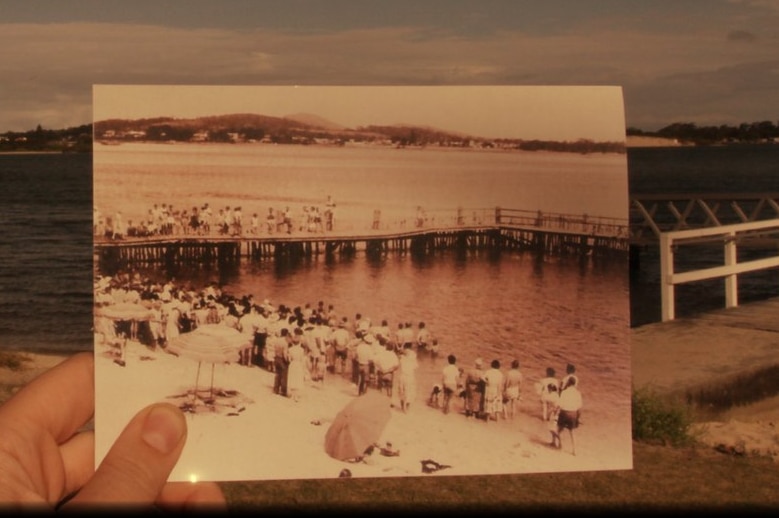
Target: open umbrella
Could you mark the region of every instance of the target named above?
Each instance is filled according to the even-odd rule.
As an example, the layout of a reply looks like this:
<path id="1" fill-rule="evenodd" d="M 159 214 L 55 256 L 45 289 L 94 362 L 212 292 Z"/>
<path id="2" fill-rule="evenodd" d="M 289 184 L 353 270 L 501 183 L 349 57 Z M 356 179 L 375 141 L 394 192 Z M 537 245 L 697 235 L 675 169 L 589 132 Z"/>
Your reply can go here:
<path id="1" fill-rule="evenodd" d="M 376 392 L 369 392 L 354 398 L 337 414 L 326 433 L 325 438 L 325 449 L 328 455 L 339 460 L 354 459 L 360 457 L 365 453 L 366 449 L 378 441 L 391 416 L 389 399 L 382 393 Z"/>
<path id="2" fill-rule="evenodd" d="M 198 367 L 195 382 L 195 395 L 197 395 L 200 372 L 202 362 L 211 363 L 211 376 L 210 399 L 213 400 L 213 384 L 214 364 L 239 361 L 241 350 L 252 346 L 252 339 L 234 328 L 221 324 L 204 324 L 192 331 L 180 334 L 167 345 L 167 350 L 174 354 L 192 359 L 198 362 Z"/>
<path id="3" fill-rule="evenodd" d="M 125 321 L 130 322 L 130 338 L 134 340 L 137 338 L 138 322 L 150 320 L 154 318 L 154 314 L 151 309 L 141 304 L 132 302 L 121 302 L 117 303 L 95 308 L 95 316 L 107 318 L 114 321 Z"/>
<path id="4" fill-rule="evenodd" d="M 98 316 L 102 316 L 113 320 L 144 321 L 152 319 L 154 315 L 151 309 L 139 303 L 123 302 L 96 308 L 96 312 Z"/>

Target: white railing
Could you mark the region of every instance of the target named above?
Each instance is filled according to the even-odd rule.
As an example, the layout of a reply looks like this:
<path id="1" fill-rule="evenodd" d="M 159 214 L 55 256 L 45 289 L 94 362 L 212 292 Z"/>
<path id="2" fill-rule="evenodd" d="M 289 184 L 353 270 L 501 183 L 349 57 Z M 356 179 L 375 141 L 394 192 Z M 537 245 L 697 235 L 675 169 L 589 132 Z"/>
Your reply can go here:
<path id="1" fill-rule="evenodd" d="M 713 227 L 660 233 L 660 271 L 662 322 L 675 319 L 675 285 L 710 279 L 723 278 L 725 282 L 725 301 L 728 308 L 738 306 L 738 287 L 737 274 L 779 267 L 779 247 L 776 248 L 776 256 L 743 262 L 738 261 L 737 249 L 739 242 L 751 239 L 771 237 L 779 240 L 779 219 Z M 680 245 L 722 242 L 724 253 L 724 265 L 676 273 L 674 269 L 674 249 Z"/>

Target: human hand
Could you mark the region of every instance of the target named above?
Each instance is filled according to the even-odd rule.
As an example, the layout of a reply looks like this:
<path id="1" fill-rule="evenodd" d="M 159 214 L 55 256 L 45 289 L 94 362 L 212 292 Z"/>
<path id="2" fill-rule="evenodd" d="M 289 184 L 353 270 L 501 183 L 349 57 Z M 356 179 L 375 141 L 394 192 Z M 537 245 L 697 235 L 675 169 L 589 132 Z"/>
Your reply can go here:
<path id="1" fill-rule="evenodd" d="M 0 504 L 18 507 L 67 508 L 94 504 L 142 507 L 155 505 L 163 509 L 204 508 L 226 509 L 224 496 L 217 483 L 168 483 L 167 478 L 174 467 L 185 445 L 187 429 L 185 417 L 177 407 L 163 403 L 150 405 L 136 414 L 119 436 L 97 470 L 94 464 L 94 432 L 84 428 L 94 415 L 94 360 L 91 353 L 79 353 L 34 379 L 0 407 Z"/>

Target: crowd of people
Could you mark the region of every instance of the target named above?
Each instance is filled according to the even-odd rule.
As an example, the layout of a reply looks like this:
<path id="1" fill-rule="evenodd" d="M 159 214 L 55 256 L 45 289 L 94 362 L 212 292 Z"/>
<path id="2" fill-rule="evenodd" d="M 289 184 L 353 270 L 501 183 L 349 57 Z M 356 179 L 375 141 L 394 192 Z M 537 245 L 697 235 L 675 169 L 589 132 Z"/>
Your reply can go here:
<path id="1" fill-rule="evenodd" d="M 255 300 L 252 294 L 237 296 L 226 293 L 214 282 L 199 290 L 172 282 L 155 283 L 135 273 L 99 278 L 95 284 L 95 303 L 98 308 L 117 303 L 138 303 L 149 309 L 149 316 L 139 322 L 95 317 L 95 331 L 108 343 L 119 342 L 130 337 L 152 348 L 164 348 L 175 338 L 204 324 L 219 324 L 232 327 L 246 335 L 246 346 L 236 353 L 235 362 L 248 367 L 258 367 L 274 374 L 273 393 L 298 401 L 311 384 L 324 383 L 328 376 L 340 376 L 353 383 L 359 396 L 372 389 L 382 391 L 405 413 L 416 399 L 419 355 L 438 358 L 439 342 L 425 322 L 401 321 L 393 328 L 386 319 L 376 322 L 358 312 L 351 317 L 340 313 L 323 301 L 292 307 L 288 305 Z M 487 364 L 479 357 L 468 370 L 458 365 L 455 354 L 448 354 L 438 382 L 433 384 L 426 404 L 449 414 L 457 400 L 465 416 L 486 421 L 511 420 L 518 414 L 524 379 L 519 360 L 513 358 L 505 372 L 498 358 Z M 548 367 L 545 376 L 534 383 L 534 391 L 539 399 L 541 419 L 549 425 L 552 446 L 560 448 L 560 433 L 565 429 L 572 431 L 578 426 L 582 400 L 574 365 L 569 363 L 564 378 L 558 379 L 554 368 Z"/>
<path id="2" fill-rule="evenodd" d="M 254 211 L 247 217 L 242 206 L 227 206 L 216 210 L 208 203 L 188 209 L 175 209 L 171 203 L 155 204 L 149 208 L 144 216 L 136 220 L 127 219 L 120 210 L 106 215 L 96 206 L 93 210 L 93 231 L 95 236 L 116 240 L 132 237 L 173 236 L 226 236 L 267 235 L 298 232 L 319 233 L 334 230 L 336 203 L 329 195 L 324 205 L 306 204 L 299 208 L 302 214 L 296 214 L 289 204 L 281 208 L 268 207 L 266 211 Z"/>

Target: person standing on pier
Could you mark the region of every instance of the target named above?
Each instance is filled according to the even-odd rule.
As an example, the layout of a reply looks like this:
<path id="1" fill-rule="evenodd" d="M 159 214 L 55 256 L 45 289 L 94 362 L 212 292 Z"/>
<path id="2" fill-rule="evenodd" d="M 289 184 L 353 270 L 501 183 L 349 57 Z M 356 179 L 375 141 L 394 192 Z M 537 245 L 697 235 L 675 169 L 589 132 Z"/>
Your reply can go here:
<path id="1" fill-rule="evenodd" d="M 243 222 L 242 207 L 238 206 L 233 209 L 232 215 L 232 222 L 231 229 L 232 227 L 231 236 L 241 236 L 243 232 Z"/>
<path id="2" fill-rule="evenodd" d="M 288 206 L 286 206 L 283 212 L 283 224 L 285 225 L 287 234 L 291 234 L 293 229 L 293 217 L 291 208 Z"/>
<path id="3" fill-rule="evenodd" d="M 421 229 L 424 225 L 425 221 L 425 214 L 424 210 L 421 206 L 417 206 L 416 213 L 416 227 Z"/>
<path id="4" fill-rule="evenodd" d="M 117 211 L 115 215 L 114 219 L 112 223 L 112 238 L 116 240 L 120 240 L 124 238 L 126 231 L 125 227 L 125 223 L 121 212 Z"/>
<path id="5" fill-rule="evenodd" d="M 334 229 L 335 217 L 335 209 L 336 205 L 331 195 L 328 195 L 325 205 L 324 218 L 325 216 L 325 228 L 327 231 L 331 231 Z"/>
<path id="6" fill-rule="evenodd" d="M 276 218 L 274 209 L 272 207 L 268 207 L 268 212 L 266 216 L 266 224 L 267 234 L 271 234 L 275 233 L 276 229 Z"/>

